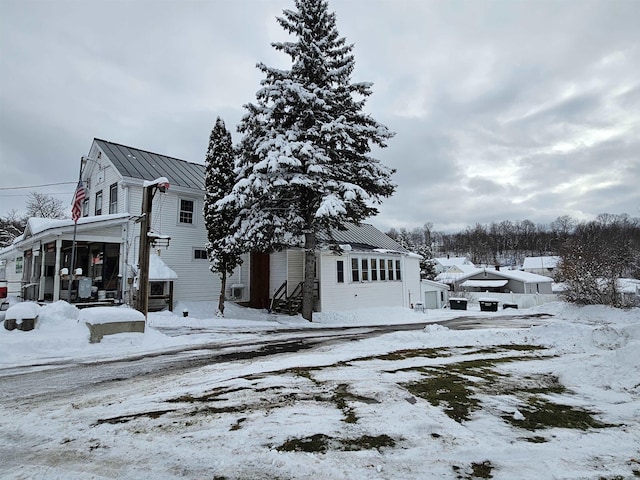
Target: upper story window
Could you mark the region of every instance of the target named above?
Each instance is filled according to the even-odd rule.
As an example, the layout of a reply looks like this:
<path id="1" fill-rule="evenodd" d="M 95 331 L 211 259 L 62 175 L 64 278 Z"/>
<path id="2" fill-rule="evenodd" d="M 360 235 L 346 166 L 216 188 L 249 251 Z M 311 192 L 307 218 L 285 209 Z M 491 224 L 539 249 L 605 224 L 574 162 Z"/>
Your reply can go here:
<path id="1" fill-rule="evenodd" d="M 117 183 L 115 183 L 110 186 L 109 195 L 109 214 L 112 214 L 117 213 L 118 207 L 118 188 Z"/>
<path id="2" fill-rule="evenodd" d="M 89 214 L 89 200 L 90 199 L 86 198 L 83 200 L 82 207 L 82 215 L 83 217 L 87 217 Z"/>
<path id="3" fill-rule="evenodd" d="M 200 259 L 207 260 L 208 258 L 207 251 L 204 249 L 194 248 L 194 259 Z"/>
<path id="4" fill-rule="evenodd" d="M 193 224 L 194 202 L 191 200 L 180 199 L 179 219 L 179 223 L 189 224 Z"/>
<path id="5" fill-rule="evenodd" d="M 102 191 L 100 191 L 96 193 L 95 198 L 95 215 L 101 215 L 102 213 L 102 209 L 103 195 Z"/>

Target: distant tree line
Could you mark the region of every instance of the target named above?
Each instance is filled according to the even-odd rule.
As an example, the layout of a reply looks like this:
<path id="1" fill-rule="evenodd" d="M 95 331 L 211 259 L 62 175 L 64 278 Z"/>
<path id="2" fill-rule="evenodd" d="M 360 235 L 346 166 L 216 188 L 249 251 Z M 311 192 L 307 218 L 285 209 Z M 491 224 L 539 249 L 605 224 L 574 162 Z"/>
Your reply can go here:
<path id="1" fill-rule="evenodd" d="M 549 224 L 535 224 L 528 220 L 514 222 L 506 220 L 485 225 L 477 223 L 460 232 L 450 233 L 434 231 L 432 223 L 425 223 L 422 227 L 411 230 L 392 228 L 387 234 L 406 248 L 425 257 L 422 266 L 423 278 L 434 279 L 432 257 L 465 256 L 474 264 L 511 266 L 517 268 L 527 256 L 560 256 L 560 268 L 556 281 L 565 283 L 565 295 L 568 301 L 580 304 L 602 304 L 620 306 L 625 302 L 619 291 L 618 279 L 622 277 L 640 278 L 640 218 L 633 218 L 626 214 L 601 214 L 593 221 L 579 221 L 567 216 L 561 216 Z"/>

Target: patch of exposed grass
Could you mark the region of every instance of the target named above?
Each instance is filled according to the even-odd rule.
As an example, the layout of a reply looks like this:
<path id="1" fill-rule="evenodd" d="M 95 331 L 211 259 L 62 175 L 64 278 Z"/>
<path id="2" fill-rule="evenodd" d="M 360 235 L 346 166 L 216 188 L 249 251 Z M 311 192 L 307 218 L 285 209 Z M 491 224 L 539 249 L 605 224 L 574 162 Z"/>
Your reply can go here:
<path id="1" fill-rule="evenodd" d="M 235 424 L 234 424 L 230 427 L 230 431 L 235 431 L 240 429 L 243 422 L 247 420 L 247 418 L 246 417 L 242 417 L 237 420 Z"/>
<path id="2" fill-rule="evenodd" d="M 425 358 L 443 358 L 451 356 L 451 353 L 445 349 L 439 348 L 426 348 L 422 349 L 405 349 L 399 350 L 385 354 L 368 357 L 359 358 L 356 360 L 388 360 L 392 361 L 403 360 L 410 358 L 422 357 Z"/>
<path id="3" fill-rule="evenodd" d="M 351 439 L 336 439 L 323 434 L 316 434 L 308 437 L 289 439 L 275 449 L 279 451 L 318 453 L 324 453 L 330 449 L 345 451 L 353 451 L 377 449 L 378 450 L 385 447 L 395 447 L 396 441 L 387 435 L 372 436 L 366 435 Z"/>
<path id="4" fill-rule="evenodd" d="M 170 403 L 189 403 L 206 402 L 225 401 L 228 399 L 221 396 L 224 395 L 248 389 L 245 387 L 239 387 L 229 388 L 221 387 L 212 390 L 204 395 L 198 396 L 194 396 L 187 394 L 171 399 L 165 400 Z"/>
<path id="5" fill-rule="evenodd" d="M 141 412 L 140 413 L 125 415 L 103 419 L 99 419 L 95 422 L 94 426 L 104 424 L 115 424 L 126 423 L 131 421 L 137 418 L 145 417 L 155 419 L 165 414 L 174 412 L 176 410 L 161 410 L 157 411 Z"/>
<path id="6" fill-rule="evenodd" d="M 533 443 L 545 443 L 549 441 L 544 437 L 540 436 L 534 436 L 532 437 L 527 437 L 524 439 L 528 442 Z"/>
<path id="7" fill-rule="evenodd" d="M 479 409 L 479 402 L 473 395 L 473 391 L 468 387 L 469 381 L 461 376 L 444 370 L 439 370 L 433 369 L 432 373 L 415 382 L 407 383 L 403 385 L 409 392 L 416 396 L 424 399 L 435 406 L 443 406 L 446 414 L 451 418 L 459 423 L 470 418 L 471 411 Z"/>
<path id="8" fill-rule="evenodd" d="M 515 420 L 513 416 L 505 415 L 503 419 L 515 426 L 532 431 L 548 428 L 564 428 L 586 430 L 590 428 L 604 428 L 614 426 L 612 425 L 603 423 L 595 419 L 592 412 L 580 408 L 554 403 L 546 399 L 535 396 L 531 396 L 528 403 L 520 407 L 525 419 L 520 420 Z"/>
<path id="9" fill-rule="evenodd" d="M 489 460 L 486 460 L 481 463 L 471 463 L 472 473 L 471 473 L 472 477 L 489 479 L 494 477 L 491 474 L 493 466 Z"/>

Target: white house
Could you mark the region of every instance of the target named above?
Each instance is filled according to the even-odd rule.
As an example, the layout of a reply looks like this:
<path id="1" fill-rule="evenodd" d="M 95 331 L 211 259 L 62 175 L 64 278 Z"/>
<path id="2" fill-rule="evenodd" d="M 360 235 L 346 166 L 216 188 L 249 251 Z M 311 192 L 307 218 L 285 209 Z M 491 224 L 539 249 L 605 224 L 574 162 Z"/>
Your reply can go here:
<path id="1" fill-rule="evenodd" d="M 465 257 L 452 257 L 449 256 L 445 257 L 438 257 L 433 259 L 435 263 L 434 264 L 435 273 L 438 274 L 448 271 L 452 266 L 467 266 L 474 267 L 474 264 Z"/>
<path id="2" fill-rule="evenodd" d="M 486 268 L 476 268 L 475 271 L 459 276 L 455 281 L 455 291 L 480 292 L 510 293 L 523 294 L 552 294 L 552 279 L 548 277 L 517 270 L 510 270 Z"/>
<path id="3" fill-rule="evenodd" d="M 557 269 L 560 262 L 560 256 L 541 256 L 537 257 L 525 257 L 522 268 L 526 272 L 552 277 Z"/>
<path id="4" fill-rule="evenodd" d="M 13 289 L 26 298 L 43 301 L 65 299 L 79 301 L 89 298 L 132 303 L 135 292 L 140 238 L 140 218 L 144 183 L 162 177 L 167 177 L 169 188 L 165 193 L 156 192 L 152 200 L 151 230 L 160 237 L 171 237 L 168 248 L 155 246 L 154 272 L 164 272 L 150 277 L 150 293 L 157 300 L 166 299 L 169 308 L 174 301 L 203 301 L 216 299 L 220 290 L 219 276 L 210 271 L 206 250 L 207 234 L 202 213 L 204 197 L 204 166 L 95 138 L 87 156 L 83 157 L 81 178 L 87 190 L 81 217 L 75 226 L 72 220 L 30 219 L 23 235 L 11 246 L 0 251 L 0 261 L 5 261 L 5 272 L 12 272 Z M 410 253 L 390 238 L 370 225 L 347 225 L 345 231 L 336 231 L 319 240 L 316 280 L 316 312 L 384 306 L 409 306 L 420 297 L 419 256 Z M 270 254 L 246 253 L 243 264 L 227 279 L 227 298 L 258 308 L 273 308 L 275 296 L 291 305 L 303 277 L 304 259 L 301 248 L 294 247 Z M 69 277 L 74 230 L 76 234 L 76 267 L 82 269 L 69 289 Z M 341 246 L 341 254 L 336 253 L 336 244 Z"/>

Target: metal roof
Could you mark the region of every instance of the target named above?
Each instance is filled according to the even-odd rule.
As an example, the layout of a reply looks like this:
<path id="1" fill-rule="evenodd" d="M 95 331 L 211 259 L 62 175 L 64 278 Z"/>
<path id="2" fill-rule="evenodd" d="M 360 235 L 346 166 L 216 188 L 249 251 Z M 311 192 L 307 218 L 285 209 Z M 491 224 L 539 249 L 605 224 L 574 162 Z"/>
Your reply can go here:
<path id="1" fill-rule="evenodd" d="M 200 190 L 204 190 L 205 169 L 204 165 L 189 162 L 172 157 L 130 147 L 96 138 L 94 142 L 104 153 L 123 177 L 127 177 L 151 181 L 163 176 L 168 179 L 171 186 L 177 186 Z"/>
<path id="2" fill-rule="evenodd" d="M 361 247 L 367 249 L 383 249 L 406 253 L 409 252 L 390 237 L 371 225 L 363 223 L 359 225 L 351 224 L 345 224 L 346 230 L 333 229 L 327 234 L 319 234 L 319 241 L 332 244 L 349 244 L 353 247 Z"/>

